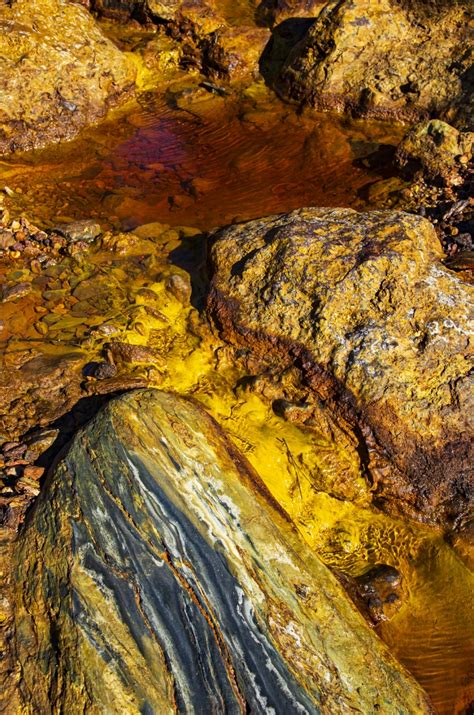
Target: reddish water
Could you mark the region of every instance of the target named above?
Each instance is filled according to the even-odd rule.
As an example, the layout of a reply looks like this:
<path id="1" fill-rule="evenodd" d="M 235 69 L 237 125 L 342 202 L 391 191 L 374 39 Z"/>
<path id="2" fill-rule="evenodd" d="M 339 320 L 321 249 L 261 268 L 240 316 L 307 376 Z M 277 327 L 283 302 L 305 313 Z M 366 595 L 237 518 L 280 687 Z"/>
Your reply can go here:
<path id="1" fill-rule="evenodd" d="M 253 100 L 237 100 L 215 98 L 199 90 L 205 97 L 199 102 L 190 103 L 185 110 L 174 110 L 150 98 L 148 105 L 125 118 L 92 131 L 83 139 L 55 149 L 31 154 L 3 164 L 2 181 L 14 190 L 19 189 L 22 206 L 36 219 L 49 223 L 59 220 L 96 216 L 105 222 L 128 228 L 154 221 L 177 225 L 189 225 L 204 229 L 308 205 L 363 206 L 368 186 L 389 173 L 390 148 L 399 138 L 401 129 L 372 122 L 349 122 L 323 114 L 318 120 L 300 117 L 275 101 L 255 107 Z M 377 170 L 366 166 L 377 155 Z"/>

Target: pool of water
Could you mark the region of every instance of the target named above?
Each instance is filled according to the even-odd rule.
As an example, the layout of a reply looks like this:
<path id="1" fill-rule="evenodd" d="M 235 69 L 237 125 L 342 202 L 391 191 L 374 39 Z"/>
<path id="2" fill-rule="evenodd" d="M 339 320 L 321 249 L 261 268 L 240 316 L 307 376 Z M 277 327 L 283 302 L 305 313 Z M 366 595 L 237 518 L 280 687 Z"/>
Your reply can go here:
<path id="1" fill-rule="evenodd" d="M 129 229 L 148 222 L 159 221 L 174 225 L 191 225 L 203 230 L 276 212 L 283 212 L 303 206 L 365 206 L 371 184 L 394 173 L 390 163 L 391 154 L 402 132 L 399 126 L 348 120 L 326 115 L 317 118 L 300 116 L 275 100 L 269 101 L 262 90 L 263 97 L 218 98 L 196 87 L 184 87 L 171 96 L 169 104 L 150 94 L 127 116 L 92 130 L 78 140 L 59 147 L 14 158 L 0 164 L 0 180 L 16 193 L 21 206 L 34 218 L 44 223 L 93 216 L 105 223 Z"/>

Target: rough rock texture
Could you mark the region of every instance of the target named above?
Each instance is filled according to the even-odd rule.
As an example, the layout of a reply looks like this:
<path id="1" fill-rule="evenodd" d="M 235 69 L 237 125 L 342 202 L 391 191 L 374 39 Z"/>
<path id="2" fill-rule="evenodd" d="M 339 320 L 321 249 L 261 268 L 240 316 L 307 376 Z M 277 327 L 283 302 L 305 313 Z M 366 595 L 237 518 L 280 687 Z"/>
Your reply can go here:
<path id="1" fill-rule="evenodd" d="M 396 159 L 399 166 L 413 170 L 420 169 L 429 181 L 438 181 L 450 185 L 460 185 L 463 181 L 462 172 L 466 171 L 467 166 L 472 159 L 474 144 L 474 132 L 460 132 L 448 124 L 439 120 L 433 120 L 414 126 L 407 134 L 397 148 Z"/>
<path id="2" fill-rule="evenodd" d="M 187 67 L 194 67 L 212 79 L 236 79 L 249 74 L 256 77 L 259 71 L 259 59 L 271 34 L 266 28 L 257 28 L 245 17 L 239 22 L 235 22 L 228 15 L 223 3 L 198 0 L 189 0 L 185 2 L 166 3 L 149 0 L 150 13 L 154 20 L 164 21 L 166 30 L 172 37 L 180 42 L 182 54 L 181 64 Z"/>
<path id="3" fill-rule="evenodd" d="M 474 146 L 474 132 L 462 132 L 440 120 L 432 120 L 417 124 L 410 129 L 397 148 L 395 156 L 396 165 L 400 168 L 406 178 L 410 180 L 410 184 L 398 192 L 397 207 L 415 213 L 419 213 L 428 218 L 436 225 L 436 230 L 444 250 L 448 257 L 446 265 L 455 270 L 462 271 L 474 270 L 474 201 L 473 197 L 474 183 L 474 167 L 472 161 Z"/>
<path id="4" fill-rule="evenodd" d="M 36 712 L 119 712 L 314 713 L 431 711 L 424 693 L 394 660 L 349 601 L 335 578 L 298 539 L 285 514 L 276 507 L 256 475 L 215 424 L 198 405 L 166 393 L 140 390 L 112 403 L 76 438 L 70 451 L 56 469 L 34 509 L 16 552 L 17 600 L 15 652 L 20 672 L 19 697 Z"/>
<path id="5" fill-rule="evenodd" d="M 0 7 L 0 154 L 43 146 L 48 143 L 71 138 L 84 126 L 104 116 L 108 109 L 115 104 L 130 91 L 134 83 L 134 69 L 130 60 L 105 38 L 86 8 L 60 0 L 18 0 Z"/>
<path id="6" fill-rule="evenodd" d="M 423 117 L 445 115 L 456 119 L 459 126 L 473 126 L 473 95 L 472 42 L 469 25 L 472 20 L 472 4 L 464 0 L 453 2 L 449 0 L 329 0 L 301 43 L 292 51 L 277 83 L 278 91 L 288 98 L 323 109 L 354 112 L 358 114 L 383 118 L 392 117 L 410 121 Z"/>
<path id="7" fill-rule="evenodd" d="M 225 338 L 235 344 L 249 346 L 258 357 L 279 356 L 281 368 L 294 362 L 304 370 L 307 380 L 328 406 L 351 422 L 360 443 L 359 448 L 380 500 L 390 501 L 397 508 L 432 521 L 461 523 L 472 499 L 472 387 L 470 381 L 470 317 L 474 289 L 441 265 L 442 252 L 432 225 L 423 218 L 403 213 L 376 211 L 366 214 L 344 209 L 302 209 L 294 212 L 233 226 L 216 233 L 210 255 L 213 276 L 208 306 Z M 384 460 L 377 465 L 371 461 L 374 451 Z"/>
<path id="8" fill-rule="evenodd" d="M 123 22 L 138 21 L 146 25 L 154 24 L 158 29 L 157 41 L 148 41 L 146 54 L 156 53 L 157 57 L 163 57 L 163 33 L 173 40 L 178 51 L 178 64 L 187 69 L 196 69 L 212 79 L 231 80 L 243 78 L 256 78 L 259 73 L 259 59 L 270 36 L 270 30 L 255 25 L 252 3 L 243 2 L 235 4 L 223 0 L 93 0 L 91 7 L 95 14 Z"/>

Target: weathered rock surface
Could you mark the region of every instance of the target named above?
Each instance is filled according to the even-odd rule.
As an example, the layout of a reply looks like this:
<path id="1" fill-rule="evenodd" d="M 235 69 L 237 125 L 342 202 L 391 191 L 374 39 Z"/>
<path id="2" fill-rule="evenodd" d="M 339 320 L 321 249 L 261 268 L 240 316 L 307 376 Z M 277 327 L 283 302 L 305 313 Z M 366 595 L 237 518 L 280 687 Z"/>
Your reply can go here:
<path id="1" fill-rule="evenodd" d="M 26 150 L 73 137 L 84 126 L 104 116 L 106 112 L 132 89 L 134 82 L 134 70 L 131 61 L 107 39 L 84 7 L 59 0 L 17 0 L 12 3 L 3 3 L 0 8 L 0 141 L 0 154 L 18 150 Z"/>
<path id="2" fill-rule="evenodd" d="M 460 185 L 463 181 L 463 173 L 472 159 L 474 144 L 474 132 L 461 132 L 439 119 L 415 125 L 407 134 L 397 148 L 396 159 L 399 166 L 413 171 L 420 170 L 429 181 L 438 181 L 448 185 Z"/>
<path id="3" fill-rule="evenodd" d="M 473 198 L 474 178 L 472 167 L 472 160 L 474 147 L 474 132 L 461 132 L 441 120 L 431 120 L 412 126 L 397 148 L 395 159 L 396 164 L 411 182 L 410 186 L 402 189 L 398 195 L 397 207 L 426 216 L 434 223 L 443 248 L 448 257 L 446 264 L 452 269 L 462 271 L 473 270 L 474 264 L 472 253 L 474 246 L 474 202 Z"/>
<path id="4" fill-rule="evenodd" d="M 408 2 L 403 0 L 329 0 L 303 39 L 292 51 L 277 83 L 278 91 L 286 97 L 324 110 L 349 111 L 357 114 L 382 118 L 391 117 L 411 121 L 419 118 L 444 115 L 457 121 L 457 125 L 468 128 L 473 122 L 472 41 L 469 26 L 472 21 L 472 4 L 464 1 L 452 2 L 441 0 Z"/>
<path id="5" fill-rule="evenodd" d="M 18 664 L 20 700 L 37 712 L 213 712 L 340 713 L 355 709 L 388 713 L 430 711 L 425 695 L 390 655 L 346 597 L 340 584 L 297 537 L 284 513 L 275 506 L 262 483 L 217 426 L 197 404 L 160 391 L 140 391 L 110 403 L 79 436 L 56 469 L 34 509 L 14 557 L 17 569 L 15 654 Z"/>
<path id="6" fill-rule="evenodd" d="M 329 408 L 349 421 L 358 439 L 360 451 L 380 502 L 432 521 L 461 523 L 472 501 L 472 384 L 470 380 L 473 288 L 441 265 L 442 252 L 432 225 L 423 218 L 403 213 L 376 211 L 364 215 L 348 209 L 305 209 L 229 227 L 216 233 L 210 253 L 213 276 L 208 307 L 227 341 L 250 347 L 255 358 L 277 360 L 281 369 L 293 363 L 302 369 L 309 384 Z"/>

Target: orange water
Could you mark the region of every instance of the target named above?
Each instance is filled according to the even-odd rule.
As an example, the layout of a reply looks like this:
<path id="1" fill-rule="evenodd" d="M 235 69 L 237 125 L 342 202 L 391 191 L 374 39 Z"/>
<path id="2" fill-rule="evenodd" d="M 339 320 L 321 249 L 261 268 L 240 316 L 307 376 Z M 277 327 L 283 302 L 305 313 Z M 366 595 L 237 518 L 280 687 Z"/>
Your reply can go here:
<path id="1" fill-rule="evenodd" d="M 190 225 L 205 230 L 232 222 L 311 205 L 364 206 L 368 187 L 380 178 L 390 174 L 390 152 L 400 135 L 400 127 L 356 121 L 348 122 L 324 114 L 317 119 L 300 117 L 276 101 L 255 105 L 254 99 L 219 99 L 199 89 L 200 102 L 192 102 L 183 110 L 173 110 L 154 97 L 148 97 L 145 106 L 137 109 L 125 118 L 90 131 L 79 140 L 56 148 L 19 157 L 0 163 L 0 180 L 14 190 L 20 189 L 17 198 L 28 213 L 44 223 L 93 216 L 126 229 L 158 220 L 173 225 Z M 364 157 L 382 157 L 375 170 L 364 165 Z"/>

